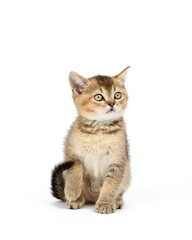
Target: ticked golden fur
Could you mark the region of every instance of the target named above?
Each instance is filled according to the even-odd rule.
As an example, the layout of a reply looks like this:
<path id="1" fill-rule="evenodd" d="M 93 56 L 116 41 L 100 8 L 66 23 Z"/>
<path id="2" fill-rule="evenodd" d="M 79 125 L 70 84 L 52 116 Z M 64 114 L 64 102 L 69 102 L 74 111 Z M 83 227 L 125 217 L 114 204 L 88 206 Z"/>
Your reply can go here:
<path id="1" fill-rule="evenodd" d="M 65 141 L 64 154 L 64 163 L 73 162 L 73 166 L 62 172 L 62 176 L 64 181 L 64 194 L 63 198 L 69 207 L 75 209 L 82 207 L 86 203 L 95 203 L 95 208 L 98 213 L 113 213 L 117 208 L 121 208 L 123 205 L 122 195 L 128 187 L 130 183 L 130 166 L 125 125 L 123 118 L 123 114 L 127 105 L 128 96 L 124 84 L 128 67 L 119 74 L 113 77 L 103 76 L 97 76 L 90 78 L 85 78 L 74 72 L 70 72 L 69 79 L 73 94 L 73 99 L 78 111 L 78 116 L 71 128 Z"/>

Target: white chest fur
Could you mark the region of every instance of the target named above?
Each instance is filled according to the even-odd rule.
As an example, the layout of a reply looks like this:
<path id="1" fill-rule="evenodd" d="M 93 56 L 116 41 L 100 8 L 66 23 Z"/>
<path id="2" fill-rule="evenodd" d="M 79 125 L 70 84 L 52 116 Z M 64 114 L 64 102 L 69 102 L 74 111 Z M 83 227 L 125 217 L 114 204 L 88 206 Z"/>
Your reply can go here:
<path id="1" fill-rule="evenodd" d="M 84 167 L 85 172 L 96 178 L 98 178 L 103 179 L 108 171 L 109 167 L 112 163 L 116 162 L 117 159 L 113 151 L 113 145 L 115 144 L 113 140 L 110 135 L 103 136 L 98 134 L 99 135 L 82 136 L 82 138 L 80 139 L 73 139 L 73 149 L 75 153 L 81 161 Z"/>

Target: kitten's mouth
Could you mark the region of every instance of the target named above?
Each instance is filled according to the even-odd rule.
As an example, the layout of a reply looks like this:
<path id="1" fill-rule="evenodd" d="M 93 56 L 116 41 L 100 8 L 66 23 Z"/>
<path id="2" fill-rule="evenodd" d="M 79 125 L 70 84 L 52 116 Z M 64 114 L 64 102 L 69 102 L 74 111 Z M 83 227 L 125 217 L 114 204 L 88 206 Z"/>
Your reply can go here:
<path id="1" fill-rule="evenodd" d="M 105 113 L 107 114 L 108 113 L 115 112 L 115 111 L 112 107 L 110 110 Z"/>

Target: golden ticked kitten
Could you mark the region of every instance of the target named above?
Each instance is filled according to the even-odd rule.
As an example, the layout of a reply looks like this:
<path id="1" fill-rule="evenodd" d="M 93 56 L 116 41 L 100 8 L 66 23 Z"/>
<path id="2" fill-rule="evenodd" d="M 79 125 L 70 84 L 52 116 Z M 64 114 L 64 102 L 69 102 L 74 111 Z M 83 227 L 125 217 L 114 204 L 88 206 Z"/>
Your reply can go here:
<path id="1" fill-rule="evenodd" d="M 69 80 L 72 90 L 72 96 L 79 115 L 73 124 L 65 140 L 64 155 L 64 162 L 56 166 L 52 172 L 51 186 L 53 196 L 59 199 L 64 200 L 69 208 L 74 209 L 80 208 L 86 203 L 95 203 L 95 210 L 99 213 L 111 213 L 123 206 L 123 202 L 122 195 L 128 187 L 130 183 L 130 165 L 128 151 L 128 146 L 125 125 L 123 118 L 123 114 L 127 104 L 128 96 L 124 84 L 129 66 L 119 74 L 112 77 L 98 75 L 90 78 L 86 78 L 74 72 L 69 73 Z"/>

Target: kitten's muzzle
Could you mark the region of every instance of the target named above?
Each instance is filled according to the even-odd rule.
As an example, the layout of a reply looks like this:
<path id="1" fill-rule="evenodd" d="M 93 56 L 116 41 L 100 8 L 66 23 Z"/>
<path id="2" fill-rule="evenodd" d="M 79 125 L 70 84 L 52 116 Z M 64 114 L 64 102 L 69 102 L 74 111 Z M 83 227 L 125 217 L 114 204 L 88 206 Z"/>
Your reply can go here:
<path id="1" fill-rule="evenodd" d="M 110 109 L 105 113 L 115 112 L 114 108 L 112 106 L 111 109 Z"/>

